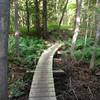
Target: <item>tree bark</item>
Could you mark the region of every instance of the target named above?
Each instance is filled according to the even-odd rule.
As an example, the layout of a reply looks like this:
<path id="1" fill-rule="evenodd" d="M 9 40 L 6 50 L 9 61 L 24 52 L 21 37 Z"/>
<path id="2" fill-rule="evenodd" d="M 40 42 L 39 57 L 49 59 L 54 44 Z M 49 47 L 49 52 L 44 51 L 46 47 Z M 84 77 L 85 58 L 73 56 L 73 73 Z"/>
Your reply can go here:
<path id="1" fill-rule="evenodd" d="M 43 0 L 43 33 L 45 37 L 47 34 L 47 0 Z"/>
<path id="2" fill-rule="evenodd" d="M 18 0 L 14 0 L 15 15 L 14 19 L 15 21 L 14 20 L 15 28 L 15 36 L 16 42 L 15 40 L 16 51 L 16 55 L 19 56 L 19 32 L 18 28 L 19 30 L 18 25 Z"/>
<path id="3" fill-rule="evenodd" d="M 68 4 L 68 0 L 66 0 L 65 6 L 64 6 L 61 18 L 59 22 L 59 30 L 61 25 L 61 24 L 66 10 Z"/>
<path id="4" fill-rule="evenodd" d="M 86 22 L 87 25 L 85 35 L 85 46 L 87 44 L 87 40 L 89 31 L 89 23 L 90 19 L 88 13 L 87 14 L 87 24 Z M 89 10 L 90 4 L 90 0 L 88 0 L 87 12 Z"/>
<path id="5" fill-rule="evenodd" d="M 9 19 L 10 11 L 9 7 L 10 9 L 10 4 L 9 0 L 0 0 L 0 100 L 8 100 L 8 88 L 7 73 L 7 69 L 8 63 L 7 59 L 8 51 L 8 39 L 9 25 Z"/>
<path id="6" fill-rule="evenodd" d="M 56 5 L 55 3 L 56 8 L 55 6 L 56 10 L 55 8 L 56 15 L 58 25 L 59 23 L 59 14 L 60 10 L 59 6 L 60 0 L 56 0 Z"/>
<path id="7" fill-rule="evenodd" d="M 26 0 L 26 8 L 27 16 L 26 20 L 27 28 L 28 33 L 29 33 L 30 27 L 30 19 L 29 6 L 29 2 L 30 1 Z"/>
<path id="8" fill-rule="evenodd" d="M 76 0 L 77 7 L 76 11 L 76 15 L 75 26 L 74 34 L 72 39 L 71 52 L 71 56 L 74 57 L 74 51 L 77 38 L 80 31 L 80 16 L 81 8 L 82 0 Z"/>
<path id="9" fill-rule="evenodd" d="M 34 8 L 34 12 L 35 16 L 34 15 L 35 18 L 34 23 L 36 31 L 37 34 L 41 36 L 40 24 L 40 20 L 39 9 L 39 5 L 38 0 L 34 0 L 34 6 L 35 4 Z"/>

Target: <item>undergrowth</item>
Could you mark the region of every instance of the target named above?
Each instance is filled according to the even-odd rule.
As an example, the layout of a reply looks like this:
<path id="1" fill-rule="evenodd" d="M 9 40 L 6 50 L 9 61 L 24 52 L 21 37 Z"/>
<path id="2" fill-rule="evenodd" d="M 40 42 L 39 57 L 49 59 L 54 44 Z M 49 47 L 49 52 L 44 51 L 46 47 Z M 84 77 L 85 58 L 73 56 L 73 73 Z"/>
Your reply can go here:
<path id="1" fill-rule="evenodd" d="M 26 78 L 25 81 L 23 75 L 21 76 L 19 72 L 18 73 L 17 69 L 20 68 L 28 70 L 31 70 L 35 68 L 36 66 L 36 64 L 40 56 L 43 51 L 43 50 L 47 48 L 45 41 L 42 39 L 37 37 L 27 36 L 20 36 L 19 41 L 19 57 L 16 56 L 15 40 L 15 37 L 12 35 L 10 35 L 9 38 L 8 46 L 9 46 L 8 58 L 9 62 L 9 81 L 8 79 L 9 83 L 9 96 L 10 98 L 14 97 L 18 97 L 27 93 L 25 93 L 25 87 L 27 83 L 28 85 L 28 81 L 27 80 L 31 81 L 32 76 L 28 76 L 28 78 L 26 74 L 25 76 Z M 14 70 L 14 71 L 11 70 L 15 69 Z M 16 72 L 18 74 L 15 74 Z M 15 73 L 14 72 L 15 70 Z"/>
<path id="2" fill-rule="evenodd" d="M 44 40 L 40 38 L 34 37 L 27 37 L 29 36 L 25 37 L 27 36 L 23 37 L 20 37 L 19 40 L 19 57 L 16 56 L 15 40 L 14 36 L 10 36 L 9 39 L 9 61 L 16 64 L 17 65 L 18 65 L 29 68 L 33 68 L 32 63 L 38 59 L 44 49 L 46 49 L 46 45 Z"/>
<path id="3" fill-rule="evenodd" d="M 85 45 L 84 41 L 84 37 L 79 37 L 76 43 L 76 46 L 74 54 L 77 60 L 80 61 L 78 60 L 83 60 L 89 62 L 90 62 L 91 57 L 92 55 L 94 43 L 94 39 L 92 38 L 88 38 L 85 46 L 84 43 Z M 99 45 L 96 49 L 96 59 L 95 64 L 96 66 L 100 65 L 100 48 Z M 64 48 L 65 52 L 69 54 L 70 52 L 71 43 L 73 43 L 71 41 L 73 40 L 69 39 L 68 41 L 65 41 L 65 47 Z"/>

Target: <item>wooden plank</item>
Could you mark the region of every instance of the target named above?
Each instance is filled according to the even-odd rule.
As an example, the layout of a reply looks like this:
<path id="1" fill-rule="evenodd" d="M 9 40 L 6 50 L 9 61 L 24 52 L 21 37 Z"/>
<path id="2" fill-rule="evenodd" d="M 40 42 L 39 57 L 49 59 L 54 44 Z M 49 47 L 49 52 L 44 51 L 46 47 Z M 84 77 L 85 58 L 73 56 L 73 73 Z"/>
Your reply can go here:
<path id="1" fill-rule="evenodd" d="M 31 93 L 30 91 L 30 97 L 55 97 L 55 91 L 52 92 L 52 91 L 47 92 L 49 91 L 44 92 L 38 91 L 40 92 L 36 92 L 32 91 Z"/>
<path id="2" fill-rule="evenodd" d="M 40 82 L 35 83 L 37 82 L 31 84 L 34 85 L 34 86 L 38 84 L 38 86 L 41 85 L 53 84 L 55 83 L 52 81 L 51 82 L 39 81 Z"/>
<path id="3" fill-rule="evenodd" d="M 47 70 L 43 71 L 45 70 L 41 71 L 40 70 L 40 74 L 39 72 L 35 74 L 33 79 L 34 81 L 37 80 L 45 79 L 45 80 L 49 78 L 50 79 L 54 78 L 53 77 L 53 75 L 52 70 L 49 74 L 48 72 L 50 71 Z M 48 73 L 45 73 L 46 72 Z"/>
<path id="4" fill-rule="evenodd" d="M 32 84 L 31 88 L 54 88 L 54 83 L 52 84 Z"/>
<path id="5" fill-rule="evenodd" d="M 37 79 L 33 79 L 33 81 L 37 80 L 36 81 L 40 80 L 38 81 L 50 81 L 48 80 L 52 81 L 55 79 L 51 78 L 48 79 L 47 77 L 46 79 L 44 78 L 40 79 L 42 78 L 38 79 L 36 80 Z M 33 83 L 33 82 L 32 81 L 32 83 Z"/>
<path id="6" fill-rule="evenodd" d="M 63 70 L 59 69 L 54 69 L 53 71 L 49 72 L 44 72 L 43 74 L 51 73 L 50 74 L 53 72 L 54 74 L 61 73 L 65 73 Z M 36 73 L 34 72 L 39 73 L 40 73 L 40 71 L 32 70 L 27 70 L 26 73 Z"/>
<path id="7" fill-rule="evenodd" d="M 49 87 L 51 88 L 33 88 L 32 87 L 33 91 L 38 92 L 51 92 L 49 91 L 53 92 L 52 91 L 54 92 L 55 91 L 54 87 Z"/>
<path id="8" fill-rule="evenodd" d="M 45 73 L 40 72 L 40 74 L 38 75 L 39 72 L 38 72 L 35 74 L 39 76 L 44 75 L 42 76 L 47 76 L 47 75 L 52 77 L 53 73 L 49 72 L 51 73 L 47 73 L 43 72 Z"/>
<path id="9" fill-rule="evenodd" d="M 31 98 L 28 100 L 56 100 L 56 97 L 33 97 L 35 98 Z"/>

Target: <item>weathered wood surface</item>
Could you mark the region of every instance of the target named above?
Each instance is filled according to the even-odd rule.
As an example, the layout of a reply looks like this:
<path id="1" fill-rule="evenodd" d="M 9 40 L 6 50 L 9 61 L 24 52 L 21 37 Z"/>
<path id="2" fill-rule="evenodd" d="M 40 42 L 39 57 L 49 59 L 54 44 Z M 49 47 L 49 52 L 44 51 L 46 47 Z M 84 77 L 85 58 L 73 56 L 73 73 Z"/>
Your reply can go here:
<path id="1" fill-rule="evenodd" d="M 53 57 L 58 48 L 60 48 L 62 44 L 57 43 L 55 44 L 48 49 L 44 51 L 44 52 L 41 56 L 36 67 L 34 74 L 32 83 L 30 92 L 29 96 L 29 100 L 56 100 L 55 88 L 54 87 L 53 71 L 52 67 L 53 61 Z"/>

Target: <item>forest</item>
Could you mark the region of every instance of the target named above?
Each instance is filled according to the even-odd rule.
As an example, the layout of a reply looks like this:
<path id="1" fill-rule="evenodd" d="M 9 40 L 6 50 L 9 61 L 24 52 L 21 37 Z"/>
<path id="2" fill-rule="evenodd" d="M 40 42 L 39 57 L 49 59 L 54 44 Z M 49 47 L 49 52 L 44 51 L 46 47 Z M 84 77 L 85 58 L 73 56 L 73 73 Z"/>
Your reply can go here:
<path id="1" fill-rule="evenodd" d="M 100 0 L 0 0 L 0 100 L 100 100 Z M 29 96 L 34 75 L 35 75 L 35 70 L 39 64 L 39 60 L 43 52 L 46 52 L 46 50 L 51 50 L 50 53 L 54 51 L 54 49 L 47 49 L 56 44 L 57 43 L 62 45 L 57 51 L 55 48 L 55 53 L 53 59 L 53 63 L 51 64 L 53 68 L 52 70 L 54 82 L 55 95 L 56 99 L 49 99 L 51 97 L 47 95 L 48 99 L 41 99 L 42 97 L 39 99 L 30 99 Z M 47 59 L 45 62 L 49 61 Z M 49 66 L 48 64 L 44 66 Z M 38 78 L 38 73 L 37 76 Z M 50 82 L 49 78 L 48 79 Z"/>

